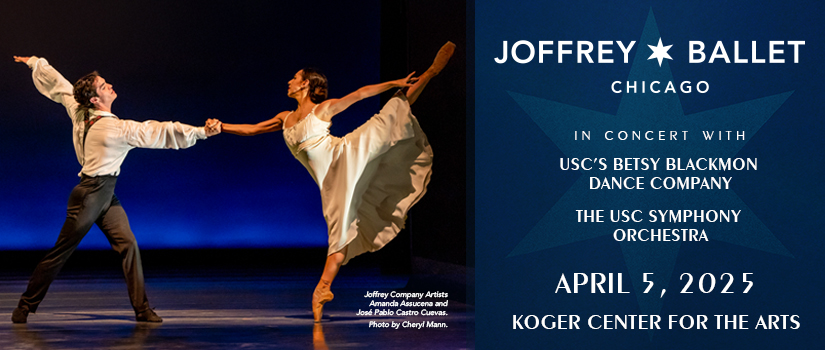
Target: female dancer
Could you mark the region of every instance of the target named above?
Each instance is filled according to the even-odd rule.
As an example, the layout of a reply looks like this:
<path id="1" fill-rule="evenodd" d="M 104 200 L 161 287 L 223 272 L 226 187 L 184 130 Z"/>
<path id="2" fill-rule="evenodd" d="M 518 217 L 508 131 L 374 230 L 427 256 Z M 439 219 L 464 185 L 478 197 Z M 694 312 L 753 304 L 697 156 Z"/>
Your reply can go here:
<path id="1" fill-rule="evenodd" d="M 324 303 L 333 300 L 330 286 L 340 267 L 353 257 L 368 251 L 376 251 L 393 239 L 404 226 L 407 212 L 425 193 L 431 171 L 432 151 L 410 108 L 429 81 L 441 71 L 452 56 L 455 45 L 449 42 L 441 48 L 432 65 L 425 73 L 414 79 L 413 73 L 402 79 L 366 86 L 340 99 L 327 99 L 327 81 L 324 75 L 312 69 L 301 69 L 288 83 L 288 96 L 296 100 L 299 106 L 293 111 L 284 111 L 269 120 L 256 124 L 222 124 L 222 131 L 239 135 L 248 136 L 283 130 L 285 141 L 295 157 L 305 166 L 320 188 L 324 215 L 328 225 L 329 243 L 328 255 L 323 273 L 312 297 L 312 309 L 315 322 L 320 322 Z M 402 88 L 382 109 L 379 113 L 351 133 L 340 138 L 329 135 L 330 119 L 357 101 L 379 94 L 393 88 Z"/>

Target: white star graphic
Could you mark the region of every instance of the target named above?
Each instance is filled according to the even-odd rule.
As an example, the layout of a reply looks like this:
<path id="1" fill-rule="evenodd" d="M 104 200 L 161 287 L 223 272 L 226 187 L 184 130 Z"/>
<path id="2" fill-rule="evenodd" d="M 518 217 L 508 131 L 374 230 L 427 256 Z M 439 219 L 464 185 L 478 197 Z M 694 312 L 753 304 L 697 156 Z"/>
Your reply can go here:
<path id="1" fill-rule="evenodd" d="M 658 59 L 659 65 L 661 67 L 664 58 L 672 60 L 671 56 L 666 52 L 673 46 L 671 45 L 665 46 L 663 47 L 661 38 L 660 38 L 657 46 L 648 45 L 653 52 L 648 59 L 649 60 L 654 58 Z"/>

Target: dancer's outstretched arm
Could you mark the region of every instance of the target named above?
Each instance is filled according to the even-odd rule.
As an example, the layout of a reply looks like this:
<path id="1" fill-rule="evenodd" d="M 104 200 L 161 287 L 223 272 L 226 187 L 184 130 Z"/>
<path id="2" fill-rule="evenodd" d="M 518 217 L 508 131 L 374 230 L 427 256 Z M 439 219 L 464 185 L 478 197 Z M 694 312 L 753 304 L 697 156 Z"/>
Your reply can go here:
<path id="1" fill-rule="evenodd" d="M 401 79 L 389 81 L 383 83 L 365 86 L 339 99 L 330 99 L 323 102 L 316 107 L 315 115 L 320 119 L 324 121 L 330 121 L 332 117 L 343 111 L 353 104 L 363 99 L 371 97 L 393 88 L 401 88 L 410 87 L 419 79 L 416 77 L 412 77 L 415 72 L 411 72 L 407 77 Z"/>
<path id="2" fill-rule="evenodd" d="M 284 118 L 291 112 L 285 111 L 270 119 L 256 124 L 236 124 L 222 123 L 222 131 L 224 132 L 242 136 L 250 136 L 282 130 Z"/>
<path id="3" fill-rule="evenodd" d="M 202 140 L 221 133 L 221 125 L 216 119 L 208 119 L 203 127 L 198 127 L 178 122 L 174 122 L 168 121 L 162 122 L 151 120 L 140 122 L 129 120 L 117 120 L 118 128 L 118 132 L 124 135 L 127 145 L 133 148 L 176 149 L 184 149 L 195 145 L 198 140 Z"/>
<path id="4" fill-rule="evenodd" d="M 33 70 L 32 75 L 35 86 L 40 93 L 49 98 L 55 102 L 63 104 L 70 116 L 74 116 L 75 112 L 78 108 L 78 104 L 73 97 L 73 88 L 71 83 L 67 80 L 55 69 L 50 65 L 46 59 L 33 56 L 13 56 L 15 62 L 20 62 L 28 65 Z"/>

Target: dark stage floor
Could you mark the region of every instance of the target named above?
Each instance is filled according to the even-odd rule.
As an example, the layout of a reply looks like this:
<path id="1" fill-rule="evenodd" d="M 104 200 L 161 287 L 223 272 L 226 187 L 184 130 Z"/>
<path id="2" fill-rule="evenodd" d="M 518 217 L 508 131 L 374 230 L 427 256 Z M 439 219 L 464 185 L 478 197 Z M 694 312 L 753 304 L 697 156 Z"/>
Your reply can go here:
<path id="1" fill-rule="evenodd" d="M 314 326 L 309 306 L 311 293 L 318 279 L 318 269 L 292 269 L 280 271 L 219 270 L 203 271 L 147 272 L 147 291 L 151 304 L 165 321 L 161 325 L 135 324 L 122 277 L 108 272 L 80 272 L 58 277 L 37 313 L 30 315 L 28 325 L 13 325 L 10 320 L 11 313 L 25 287 L 28 275 L 21 274 L 5 275 L 0 280 L 0 349 L 268 349 L 272 348 L 319 349 L 465 349 L 474 347 L 470 334 L 474 326 L 472 308 L 447 298 L 407 299 L 411 301 L 447 302 L 447 306 L 427 307 L 370 307 L 370 301 L 400 301 L 404 298 L 365 298 L 367 292 L 406 292 L 407 276 L 381 275 L 375 268 L 344 268 L 332 287 L 336 299 L 326 305 L 324 323 Z M 391 310 L 427 310 L 444 311 L 448 315 L 434 316 L 358 316 L 356 312 L 375 308 Z M 369 327 L 372 321 L 400 324 L 398 329 Z M 424 322 L 422 329 L 402 327 L 411 324 Z M 436 329 L 426 321 L 447 326 Z"/>

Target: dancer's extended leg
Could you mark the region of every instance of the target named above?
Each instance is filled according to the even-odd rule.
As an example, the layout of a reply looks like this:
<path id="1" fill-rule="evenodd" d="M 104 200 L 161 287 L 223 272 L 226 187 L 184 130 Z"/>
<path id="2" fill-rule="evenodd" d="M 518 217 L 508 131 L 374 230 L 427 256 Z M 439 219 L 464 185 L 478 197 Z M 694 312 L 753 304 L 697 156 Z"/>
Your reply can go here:
<path id="1" fill-rule="evenodd" d="M 38 264 L 30 280 L 26 291 L 22 294 L 17 308 L 13 313 L 13 323 L 26 323 L 29 312 L 36 312 L 50 285 L 90 229 L 94 222 L 101 212 L 107 210 L 114 192 L 115 182 L 112 178 L 104 177 L 94 178 L 83 176 L 79 184 L 72 190 L 68 201 L 66 218 L 55 245 Z"/>
<path id="2" fill-rule="evenodd" d="M 161 318 L 151 309 L 145 291 L 144 279 L 139 249 L 134 235 L 130 228 L 128 218 L 117 197 L 113 195 L 111 201 L 111 207 L 95 222 L 108 239 L 113 249 L 121 255 L 123 270 L 131 302 L 138 322 L 163 322 Z"/>
<path id="3" fill-rule="evenodd" d="M 345 258 L 347 251 L 347 247 L 338 252 L 328 255 L 322 276 L 313 294 L 312 301 L 312 308 L 314 321 L 320 323 L 323 311 L 323 305 L 327 302 L 333 300 L 334 296 L 330 289 L 331 284 L 338 272 Z"/>
<path id="4" fill-rule="evenodd" d="M 418 77 L 418 81 L 411 87 L 407 90 L 406 95 L 410 105 L 412 105 L 417 99 L 429 81 L 434 77 L 439 74 L 449 61 L 455 50 L 455 44 L 449 41 L 442 46 L 432 64 L 425 72 Z"/>

